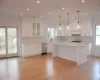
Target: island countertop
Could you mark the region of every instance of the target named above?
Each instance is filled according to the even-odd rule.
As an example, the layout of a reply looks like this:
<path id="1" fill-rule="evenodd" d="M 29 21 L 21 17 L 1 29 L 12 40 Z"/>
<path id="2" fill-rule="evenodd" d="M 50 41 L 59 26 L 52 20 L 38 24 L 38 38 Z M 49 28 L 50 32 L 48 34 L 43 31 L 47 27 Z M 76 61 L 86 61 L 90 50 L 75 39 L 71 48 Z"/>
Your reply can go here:
<path id="1" fill-rule="evenodd" d="M 88 46 L 89 44 L 84 43 L 80 42 L 82 43 L 72 42 L 54 42 L 53 44 L 61 45 L 66 46 L 78 46 L 76 47 L 81 46 Z"/>

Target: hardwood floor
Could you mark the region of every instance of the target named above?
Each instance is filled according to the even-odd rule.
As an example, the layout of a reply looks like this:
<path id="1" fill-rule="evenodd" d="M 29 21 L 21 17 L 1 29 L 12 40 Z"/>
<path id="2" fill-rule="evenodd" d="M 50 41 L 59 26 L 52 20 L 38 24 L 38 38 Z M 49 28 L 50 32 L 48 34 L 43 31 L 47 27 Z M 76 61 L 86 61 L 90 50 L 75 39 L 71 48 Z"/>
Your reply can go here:
<path id="1" fill-rule="evenodd" d="M 70 61 L 58 58 L 52 58 L 51 54 L 48 55 L 38 56 L 37 56 L 29 58 L 21 58 L 17 59 L 19 58 L 4 59 L 0 59 L 0 80 L 100 80 L 100 59 L 98 58 L 93 58 L 95 57 L 89 58 L 88 62 L 87 62 L 83 64 L 78 66 L 74 63 Z"/>

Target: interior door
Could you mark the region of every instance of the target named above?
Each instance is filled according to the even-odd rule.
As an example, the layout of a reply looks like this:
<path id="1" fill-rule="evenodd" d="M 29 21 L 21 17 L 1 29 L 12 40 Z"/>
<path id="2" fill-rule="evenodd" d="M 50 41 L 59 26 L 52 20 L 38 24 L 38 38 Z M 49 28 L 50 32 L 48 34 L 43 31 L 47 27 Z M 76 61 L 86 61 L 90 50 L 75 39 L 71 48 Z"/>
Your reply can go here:
<path id="1" fill-rule="evenodd" d="M 5 57 L 6 57 L 6 29 L 4 28 L 0 28 L 0 58 Z"/>

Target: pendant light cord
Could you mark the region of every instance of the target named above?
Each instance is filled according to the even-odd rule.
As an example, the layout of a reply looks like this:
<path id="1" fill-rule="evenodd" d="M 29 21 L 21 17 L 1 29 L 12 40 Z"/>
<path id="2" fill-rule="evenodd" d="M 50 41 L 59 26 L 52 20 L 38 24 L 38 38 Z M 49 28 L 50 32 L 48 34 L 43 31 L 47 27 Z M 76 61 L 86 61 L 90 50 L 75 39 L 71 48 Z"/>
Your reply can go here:
<path id="1" fill-rule="evenodd" d="M 68 26 L 69 24 L 69 13 L 67 14 L 68 16 Z"/>
<path id="2" fill-rule="evenodd" d="M 79 23 L 79 12 L 81 11 L 77 11 L 78 15 L 78 25 Z"/>

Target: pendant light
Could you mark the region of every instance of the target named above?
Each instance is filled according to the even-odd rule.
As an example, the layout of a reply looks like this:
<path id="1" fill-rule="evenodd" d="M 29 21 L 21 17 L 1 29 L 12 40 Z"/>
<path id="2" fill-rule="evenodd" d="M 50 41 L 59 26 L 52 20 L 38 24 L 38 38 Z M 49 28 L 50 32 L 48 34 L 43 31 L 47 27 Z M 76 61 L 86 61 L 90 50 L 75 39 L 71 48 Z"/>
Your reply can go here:
<path id="1" fill-rule="evenodd" d="M 77 24 L 79 25 L 75 28 L 78 30 L 82 29 L 81 28 L 80 26 L 79 15 L 80 11 L 77 11 L 78 15 L 78 21 Z"/>
<path id="2" fill-rule="evenodd" d="M 62 29 L 60 22 L 59 25 L 59 31 L 63 30 Z M 59 20 L 61 20 L 61 15 L 58 16 Z"/>
<path id="3" fill-rule="evenodd" d="M 67 14 L 68 16 L 68 20 L 67 29 L 70 29 L 69 24 L 69 13 Z"/>
<path id="4" fill-rule="evenodd" d="M 62 30 L 61 25 L 60 23 L 59 26 L 59 30 Z"/>

